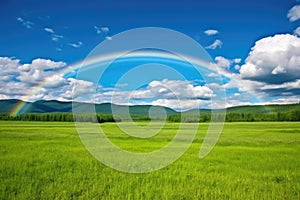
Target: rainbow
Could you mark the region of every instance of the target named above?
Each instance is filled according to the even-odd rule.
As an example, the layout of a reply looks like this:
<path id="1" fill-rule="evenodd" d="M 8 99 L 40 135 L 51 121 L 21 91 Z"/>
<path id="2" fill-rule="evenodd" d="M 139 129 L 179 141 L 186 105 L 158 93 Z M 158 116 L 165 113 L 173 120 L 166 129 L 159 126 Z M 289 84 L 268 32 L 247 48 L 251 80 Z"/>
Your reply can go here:
<path id="1" fill-rule="evenodd" d="M 179 55 L 172 54 L 168 52 L 162 51 L 154 51 L 145 50 L 141 51 L 123 52 L 118 52 L 114 53 L 101 55 L 93 57 L 89 57 L 86 59 L 72 64 L 56 72 L 64 76 L 69 73 L 80 69 L 87 68 L 92 66 L 111 63 L 115 60 L 119 58 L 123 61 L 132 61 L 132 59 L 143 59 L 147 58 L 156 59 L 166 59 L 172 62 L 181 62 L 184 60 L 188 62 L 193 65 L 205 67 L 205 68 L 216 71 L 215 65 L 210 62 L 197 58 L 184 55 Z M 36 93 L 47 84 L 48 80 L 44 80 L 46 81 L 41 82 L 35 86 L 33 90 L 22 98 L 25 101 L 22 101 L 15 106 L 10 113 L 11 116 L 15 116 L 25 111 L 27 106 L 26 102 L 30 101 L 30 97 Z"/>

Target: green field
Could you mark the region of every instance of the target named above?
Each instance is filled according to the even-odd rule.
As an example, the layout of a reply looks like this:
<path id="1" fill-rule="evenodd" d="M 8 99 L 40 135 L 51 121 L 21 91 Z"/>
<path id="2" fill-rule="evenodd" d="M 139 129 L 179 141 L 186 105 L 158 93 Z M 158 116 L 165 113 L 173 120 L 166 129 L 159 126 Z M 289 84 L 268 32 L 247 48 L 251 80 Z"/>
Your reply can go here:
<path id="1" fill-rule="evenodd" d="M 181 158 L 167 167 L 150 173 L 140 174 L 135 174 L 120 172 L 105 166 L 91 156 L 82 144 L 72 122 L 40 122 L 0 121 L 0 153 L 1 157 L 0 166 L 0 199 L 7 199 L 300 199 L 300 122 L 260 122 L 226 123 L 219 141 L 211 153 L 203 159 L 198 159 L 199 152 L 208 124 L 201 124 L 198 133 L 194 142 Z M 143 152 L 158 149 L 168 143 L 172 138 L 178 124 L 174 123 L 168 123 L 160 134 L 148 140 L 132 138 L 125 134 L 120 132 L 115 123 L 105 123 L 100 125 L 107 131 L 111 141 L 125 149 L 138 152 Z M 140 125 L 147 125 L 141 122 Z"/>

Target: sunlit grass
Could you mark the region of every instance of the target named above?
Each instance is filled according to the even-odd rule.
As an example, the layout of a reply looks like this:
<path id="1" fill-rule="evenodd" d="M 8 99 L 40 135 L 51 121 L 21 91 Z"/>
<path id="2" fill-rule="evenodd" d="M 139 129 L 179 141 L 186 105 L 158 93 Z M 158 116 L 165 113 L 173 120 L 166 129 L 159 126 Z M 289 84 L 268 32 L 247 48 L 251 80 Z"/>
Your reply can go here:
<path id="1" fill-rule="evenodd" d="M 300 199 L 300 164 L 299 160 L 300 148 L 300 122 L 244 123 L 226 123 L 219 141 L 211 153 L 203 159 L 199 159 L 199 152 L 208 124 L 200 124 L 199 130 L 194 142 L 181 158 L 166 168 L 154 172 L 143 174 L 133 174 L 120 172 L 105 166 L 96 160 L 89 154 L 80 141 L 73 123 L 35 122 L 18 122 L 0 121 L 0 181 L 0 199 Z M 123 132 L 113 123 L 100 124 L 114 144 L 125 149 L 138 152 L 152 151 L 166 145 L 173 138 L 178 126 L 176 123 L 167 123 L 162 131 L 149 139 L 133 138 Z M 143 122 L 138 122 L 144 126 Z"/>

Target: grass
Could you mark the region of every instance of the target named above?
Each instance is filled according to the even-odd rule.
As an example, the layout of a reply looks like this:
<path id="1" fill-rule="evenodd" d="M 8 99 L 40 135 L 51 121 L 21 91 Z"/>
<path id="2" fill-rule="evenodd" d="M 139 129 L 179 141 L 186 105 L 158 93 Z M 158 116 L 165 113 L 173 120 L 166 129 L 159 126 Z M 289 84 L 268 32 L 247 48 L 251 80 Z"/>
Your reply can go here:
<path id="1" fill-rule="evenodd" d="M 299 160 L 300 148 L 300 122 L 281 122 L 226 123 L 219 141 L 211 153 L 203 159 L 198 158 L 199 152 L 208 124 L 200 124 L 199 130 L 194 142 L 181 158 L 167 167 L 160 170 L 144 174 L 133 174 L 120 172 L 105 166 L 96 160 L 89 154 L 80 141 L 73 123 L 61 122 L 24 122 L 0 121 L 0 199 L 300 199 L 300 164 Z M 101 125 L 112 142 L 127 150 L 142 152 L 158 149 L 168 143 L 172 138 L 178 124 L 168 123 L 160 133 L 149 140 L 143 139 L 134 139 L 120 131 L 115 123 L 106 123 Z M 145 126 L 144 122 L 139 125 Z"/>

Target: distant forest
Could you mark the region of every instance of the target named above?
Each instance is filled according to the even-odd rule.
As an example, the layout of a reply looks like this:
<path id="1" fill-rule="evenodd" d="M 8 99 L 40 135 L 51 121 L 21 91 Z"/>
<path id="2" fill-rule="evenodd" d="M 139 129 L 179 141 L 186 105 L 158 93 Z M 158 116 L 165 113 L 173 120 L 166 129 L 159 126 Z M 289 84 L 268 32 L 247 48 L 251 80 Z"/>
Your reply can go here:
<path id="1" fill-rule="evenodd" d="M 92 122 L 97 123 L 126 121 L 130 120 L 121 116 L 114 118 L 112 114 L 103 114 L 99 113 L 95 114 L 79 114 L 73 115 L 73 113 L 65 112 L 59 113 L 28 113 L 15 116 L 11 116 L 7 113 L 0 113 L 0 120 L 5 120 L 28 121 L 52 121 L 73 122 L 75 118 L 79 122 Z M 290 110 L 292 111 L 281 112 L 261 113 L 253 112 L 255 113 L 233 112 L 226 113 L 225 122 L 246 122 L 269 121 L 300 121 L 300 110 Z M 185 122 L 189 123 L 204 122 L 209 122 L 211 119 L 211 113 L 204 113 L 200 115 L 192 114 L 179 114 L 171 114 L 167 116 L 167 121 L 172 122 Z M 133 121 L 149 121 L 152 119 L 146 115 L 138 115 L 134 114 L 136 115 L 131 115 Z M 156 117 L 151 120 L 163 120 L 163 117 Z"/>
<path id="2" fill-rule="evenodd" d="M 226 114 L 225 121 L 228 122 L 248 122 L 269 121 L 300 121 L 300 110 L 294 110 L 290 111 L 283 112 L 261 113 L 251 113 L 231 112 Z M 184 114 L 183 116 L 180 114 L 174 114 L 169 116 L 168 117 L 168 121 L 171 122 L 208 122 L 212 119 L 210 114 L 201 114 L 200 117 L 195 115 L 188 115 Z"/>
<path id="3" fill-rule="evenodd" d="M 5 113 L 1 113 L 0 116 L 0 120 L 24 121 L 39 121 L 66 122 L 73 122 L 76 117 L 76 121 L 83 122 L 93 122 L 98 123 L 111 122 L 115 122 L 118 120 L 115 120 L 111 114 L 97 114 L 96 116 L 91 114 L 79 114 L 73 115 L 73 113 L 28 113 L 15 116 L 10 116 L 9 114 Z"/>

